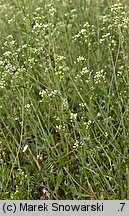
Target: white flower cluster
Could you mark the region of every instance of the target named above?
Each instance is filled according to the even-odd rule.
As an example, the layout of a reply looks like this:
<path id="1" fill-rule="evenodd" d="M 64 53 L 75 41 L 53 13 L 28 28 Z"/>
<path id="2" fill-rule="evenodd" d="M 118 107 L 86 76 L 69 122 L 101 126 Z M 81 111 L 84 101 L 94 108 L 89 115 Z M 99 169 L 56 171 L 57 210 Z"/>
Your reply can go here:
<path id="1" fill-rule="evenodd" d="M 74 149 L 78 150 L 76 149 L 81 148 L 84 146 L 84 141 L 80 140 L 76 140 L 73 145 L 73 149 Z"/>
<path id="2" fill-rule="evenodd" d="M 39 101 L 40 103 L 44 101 L 44 100 L 48 98 L 49 99 L 57 97 L 55 96 L 60 96 L 60 92 L 59 92 L 55 89 L 56 90 L 51 90 L 51 91 L 47 89 L 44 90 L 43 88 L 43 90 L 39 92 L 39 96 L 40 95 L 42 99 Z"/>
<path id="3" fill-rule="evenodd" d="M 84 122 L 85 128 L 88 129 L 89 129 L 90 126 L 92 122 L 91 120 L 86 121 L 88 122 Z"/>
<path id="4" fill-rule="evenodd" d="M 68 104 L 68 100 L 66 98 L 62 98 L 62 101 L 63 109 L 68 109 L 69 105 Z"/>
<path id="5" fill-rule="evenodd" d="M 77 113 L 74 113 L 70 112 L 70 121 L 72 122 L 77 119 Z"/>
<path id="6" fill-rule="evenodd" d="M 88 83 L 89 81 L 89 77 L 90 73 L 87 67 L 83 67 L 81 71 L 75 76 L 75 81 L 79 81 L 77 80 L 83 81 L 83 77 L 84 75 L 85 82 Z"/>
<path id="7" fill-rule="evenodd" d="M 100 43 L 102 44 L 106 42 L 108 43 L 108 45 L 112 47 L 113 50 L 116 45 L 117 37 L 119 37 L 120 34 L 122 40 L 124 38 L 124 34 L 129 27 L 129 17 L 128 17 L 122 4 L 121 3 L 117 3 L 112 5 L 111 6 L 107 14 L 101 17 L 101 20 L 102 26 L 101 30 L 103 33 L 100 39 Z"/>
<path id="8" fill-rule="evenodd" d="M 105 79 L 106 72 L 105 74 L 103 69 L 101 69 L 101 70 L 96 72 L 94 76 L 95 85 L 96 84 L 101 83 L 103 81 L 105 84 L 106 82 L 106 77 Z"/>
<path id="9" fill-rule="evenodd" d="M 77 62 L 81 62 L 86 60 L 83 56 L 79 56 L 77 59 Z"/>
<path id="10" fill-rule="evenodd" d="M 89 22 L 86 22 L 83 26 L 83 28 L 78 32 L 79 33 L 72 38 L 76 41 L 78 39 L 79 39 L 79 43 L 82 44 L 84 41 L 87 45 L 87 42 L 90 47 L 91 43 L 91 39 L 95 36 L 95 32 L 94 25 L 90 25 Z"/>
<path id="11" fill-rule="evenodd" d="M 66 127 L 67 126 L 63 125 L 59 124 L 60 125 L 56 125 L 56 132 L 63 131 L 65 131 Z"/>

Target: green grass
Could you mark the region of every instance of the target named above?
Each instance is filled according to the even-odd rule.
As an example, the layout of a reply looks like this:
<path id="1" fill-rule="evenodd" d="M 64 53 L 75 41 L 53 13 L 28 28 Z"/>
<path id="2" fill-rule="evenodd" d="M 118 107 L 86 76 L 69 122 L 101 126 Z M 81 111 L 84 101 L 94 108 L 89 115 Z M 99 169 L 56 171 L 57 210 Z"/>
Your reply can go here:
<path id="1" fill-rule="evenodd" d="M 1 188 L 0 199 L 122 199 L 129 199 L 129 57 L 128 53 L 129 47 L 129 5 L 124 1 L 119 1 L 70 0 L 28 0 L 0 0 L 0 96 L 1 100 L 0 107 L 0 157 L 0 184 Z"/>

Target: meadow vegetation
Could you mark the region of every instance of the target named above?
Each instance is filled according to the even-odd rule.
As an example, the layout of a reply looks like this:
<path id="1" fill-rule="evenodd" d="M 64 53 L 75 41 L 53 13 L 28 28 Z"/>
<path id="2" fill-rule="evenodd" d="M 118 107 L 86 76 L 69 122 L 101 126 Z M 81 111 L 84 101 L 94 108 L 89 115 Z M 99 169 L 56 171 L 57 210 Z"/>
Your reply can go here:
<path id="1" fill-rule="evenodd" d="M 115 1 L 107 0 L 103 1 L 89 0 L 0 0 L 0 137 L 0 184 L 1 188 L 0 199 L 106 199 L 129 199 L 129 5 L 124 1 Z"/>

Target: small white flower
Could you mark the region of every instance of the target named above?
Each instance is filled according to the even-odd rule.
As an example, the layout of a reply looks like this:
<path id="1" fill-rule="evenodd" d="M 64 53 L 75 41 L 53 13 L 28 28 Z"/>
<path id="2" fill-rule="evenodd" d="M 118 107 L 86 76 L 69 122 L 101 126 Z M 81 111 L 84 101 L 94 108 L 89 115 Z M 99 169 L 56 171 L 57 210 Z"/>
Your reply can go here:
<path id="1" fill-rule="evenodd" d="M 27 109 L 28 109 L 32 106 L 30 104 L 26 104 L 25 107 Z"/>
<path id="2" fill-rule="evenodd" d="M 47 197 L 49 197 L 49 193 L 47 189 L 45 188 L 43 188 L 43 194 Z"/>
<path id="3" fill-rule="evenodd" d="M 26 144 L 23 149 L 23 154 L 28 148 L 28 144 Z"/>

